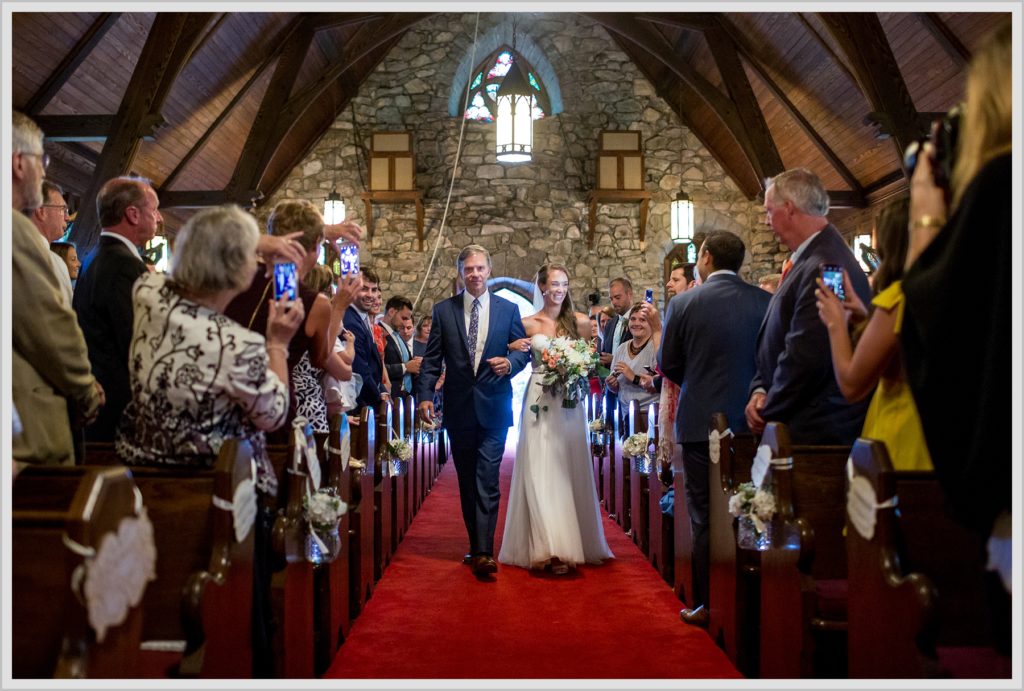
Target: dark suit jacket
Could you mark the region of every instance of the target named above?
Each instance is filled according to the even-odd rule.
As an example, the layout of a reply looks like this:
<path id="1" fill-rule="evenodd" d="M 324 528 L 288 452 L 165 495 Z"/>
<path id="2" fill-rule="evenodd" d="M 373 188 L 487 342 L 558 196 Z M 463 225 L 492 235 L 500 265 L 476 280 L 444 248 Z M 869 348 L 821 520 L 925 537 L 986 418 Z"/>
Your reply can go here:
<path id="1" fill-rule="evenodd" d="M 617 323 L 620 318 L 617 314 L 609 319 L 606 323 L 602 338 L 602 343 L 600 352 L 614 354 L 614 350 L 612 347 L 612 341 Z"/>
<path id="2" fill-rule="evenodd" d="M 357 402 L 359 407 L 371 406 L 375 408 L 380 402 L 382 393 L 387 393 L 383 386 L 383 363 L 372 334 L 367 327 L 360 314 L 354 307 L 350 306 L 346 311 L 343 320 L 344 327 L 353 333 L 355 338 L 355 356 L 352 366 L 353 371 L 362 377 L 362 386 L 357 397 Z"/>
<path id="3" fill-rule="evenodd" d="M 768 292 L 746 283 L 735 275 L 719 274 L 711 277 L 703 284 L 673 297 L 669 304 L 658 358 L 663 374 L 680 386 L 679 405 L 675 420 L 676 439 L 681 443 L 707 441 L 710 416 L 716 412 L 724 412 L 734 433 L 748 432 L 744 411 L 747 402 L 749 382 L 754 376 L 757 335 L 771 298 Z"/>
<path id="4" fill-rule="evenodd" d="M 85 338 L 93 373 L 104 389 L 106 400 L 96 421 L 86 428 L 86 439 L 98 441 L 112 441 L 123 411 L 131 397 L 128 360 L 133 326 L 132 288 L 135 282 L 147 269 L 137 252 L 133 253 L 121 240 L 109 237 L 101 237 L 97 246 L 84 260 L 74 292 L 73 307 Z"/>
<path id="5" fill-rule="evenodd" d="M 866 277 L 850 249 L 834 226 L 828 224 L 806 247 L 772 298 L 758 336 L 757 357 L 757 373 L 752 382 L 750 390 L 761 387 L 768 393 L 762 416 L 766 422 L 782 422 L 787 425 L 793 442 L 807 444 L 851 444 L 860 433 L 870 397 L 853 404 L 846 402 L 835 379 L 827 331 L 818 314 L 814 293 L 822 262 L 845 267 L 853 284 L 845 289 L 854 289 L 865 305 L 870 304 L 871 293 Z"/>
<path id="6" fill-rule="evenodd" d="M 432 314 L 432 325 L 417 385 L 417 401 L 432 401 L 433 391 L 443 363 L 447 369 L 443 392 L 445 407 L 444 425 L 448 430 L 503 429 L 512 425 L 512 397 L 511 378 L 525 367 L 531 355 L 521 351 L 509 352 L 508 343 L 526 336 L 516 305 L 491 293 L 487 338 L 478 368 L 473 371 L 468 342 L 463 297 L 461 293 L 435 305 Z M 497 356 L 509 358 L 511 369 L 509 376 L 497 377 L 485 360 Z"/>
<path id="7" fill-rule="evenodd" d="M 412 394 L 413 391 L 404 391 L 402 387 L 404 377 L 402 365 L 407 361 L 403 356 L 402 350 L 395 340 L 401 337 L 394 332 L 389 332 L 385 328 L 385 337 L 384 364 L 387 371 L 392 385 L 390 394 L 394 398 L 401 395 Z"/>

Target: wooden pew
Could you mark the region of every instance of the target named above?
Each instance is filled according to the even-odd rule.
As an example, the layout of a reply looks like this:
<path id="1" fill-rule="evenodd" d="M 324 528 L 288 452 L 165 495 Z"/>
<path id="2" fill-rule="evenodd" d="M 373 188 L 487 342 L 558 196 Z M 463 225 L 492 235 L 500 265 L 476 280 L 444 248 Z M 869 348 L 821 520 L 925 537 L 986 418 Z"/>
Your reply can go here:
<path id="1" fill-rule="evenodd" d="M 654 469 L 648 479 L 648 557 L 654 567 L 668 584 L 674 584 L 674 529 L 673 518 L 664 514 L 661 507 L 661 501 L 668 487 L 672 487 L 671 462 L 663 464 L 656 460 Z M 652 403 L 648 410 L 648 435 L 652 439 L 655 459 L 661 438 L 659 422 L 659 403 Z"/>
<path id="2" fill-rule="evenodd" d="M 376 419 L 378 444 L 376 449 L 377 457 L 374 469 L 374 528 L 373 533 L 374 555 L 374 582 L 381 578 L 393 552 L 392 541 L 395 530 L 394 526 L 392 481 L 388 474 L 386 459 L 386 446 L 393 423 L 394 408 L 389 400 L 380 405 Z"/>
<path id="3" fill-rule="evenodd" d="M 629 436 L 633 417 L 629 406 L 623 407 L 620 401 L 616 416 L 618 426 L 617 433 L 621 435 L 615 447 L 616 452 L 611 460 L 613 480 L 613 500 L 615 508 L 614 519 L 628 535 L 631 529 L 631 509 L 630 502 L 631 498 L 630 471 L 629 467 L 631 460 L 622 450 L 621 442 Z"/>
<path id="4" fill-rule="evenodd" d="M 329 563 L 314 567 L 314 584 L 316 607 L 314 614 L 314 644 L 315 650 L 314 671 L 317 676 L 322 675 L 330 665 L 338 649 L 347 637 L 351 628 L 351 594 L 350 577 L 352 502 L 351 472 L 348 467 L 343 467 L 342 448 L 343 442 L 351 445 L 352 438 L 351 429 L 346 425 L 343 439 L 343 424 L 348 420 L 344 414 L 335 414 L 329 421 L 329 429 L 326 462 L 323 468 L 323 486 L 334 487 L 340 497 L 349 507 L 340 523 L 341 550 L 337 559 Z"/>
<path id="5" fill-rule="evenodd" d="M 868 538 L 862 535 L 847 512 L 847 548 L 849 577 L 848 661 L 850 678 L 990 677 L 1007 679 L 1011 673 L 1010 656 L 999 656 L 992 648 L 982 561 L 984 541 L 952 520 L 945 509 L 943 492 L 932 472 L 894 471 L 883 443 L 859 438 L 851 453 L 851 473 L 872 488 L 876 504 L 874 532 Z"/>
<path id="6" fill-rule="evenodd" d="M 220 678 L 246 678 L 252 675 L 252 626 L 254 526 L 240 543 L 236 540 L 232 511 L 215 507 L 214 496 L 222 506 L 232 504 L 237 486 L 253 477 L 252 449 L 249 444 L 227 439 L 222 446 L 212 470 L 181 466 L 131 467 L 130 472 L 141 493 L 153 529 L 157 555 L 157 578 L 145 589 L 141 646 L 147 661 L 140 673 L 152 675 L 154 666 L 162 666 L 156 676 Z M 75 483 L 92 465 L 64 468 L 30 469 L 22 472 L 26 479 L 37 472 L 53 485 Z M 110 462 L 114 459 L 96 451 L 90 458 Z"/>
<path id="7" fill-rule="evenodd" d="M 12 489 L 11 535 L 12 557 L 12 599 L 9 605 L 12 618 L 12 677 L 17 678 L 130 678 L 138 675 L 138 659 L 142 618 L 142 606 L 130 607 L 123 622 L 106 630 L 101 643 L 88 620 L 88 612 L 72 590 L 75 569 L 85 568 L 86 558 L 71 551 L 63 542 L 64 535 L 85 548 L 98 550 L 106 536 L 116 533 L 122 521 L 136 517 L 136 486 L 127 468 L 90 468 L 56 483 L 48 474 L 25 471 L 15 479 Z"/>
<path id="8" fill-rule="evenodd" d="M 609 517 L 615 520 L 618 507 L 616 500 L 616 494 L 615 457 L 621 455 L 622 436 L 626 431 L 625 427 L 621 425 L 620 417 L 616 407 L 609 411 L 606 407 L 604 413 L 606 424 L 606 436 L 608 440 L 606 452 L 601 461 L 602 490 L 601 494 L 604 505 Z"/>
<path id="9" fill-rule="evenodd" d="M 631 538 L 645 556 L 650 557 L 649 532 L 650 494 L 649 485 L 650 475 L 645 476 L 638 472 L 634 464 L 631 460 L 624 468 L 624 477 L 628 477 L 629 506 Z M 642 408 L 631 401 L 629 408 L 629 435 L 643 434 L 653 441 L 650 431 L 650 418 L 647 408 Z M 647 455 L 651 456 L 652 452 L 649 443 Z M 656 475 L 658 471 L 651 471 Z"/>
<path id="10" fill-rule="evenodd" d="M 843 535 L 845 521 L 846 483 L 845 465 L 851 448 L 844 446 L 791 446 L 785 424 L 768 422 L 761 441 L 772 451 L 771 487 L 775 496 L 776 514 L 772 521 L 772 547 L 761 554 L 761 600 L 760 677 L 765 678 L 841 678 L 846 676 L 846 551 Z"/>
<path id="11" fill-rule="evenodd" d="M 596 486 L 599 500 L 602 504 L 605 503 L 603 476 L 603 461 L 608 453 L 607 435 L 603 432 L 600 433 L 601 443 L 597 443 L 598 436 L 589 430 L 589 425 L 595 420 L 603 420 L 604 416 L 601 407 L 602 395 L 591 393 L 587 399 L 587 413 L 588 435 L 591 445 L 591 454 Z"/>
<path id="12" fill-rule="evenodd" d="M 306 560 L 305 549 L 306 523 L 304 517 L 303 499 L 306 493 L 309 472 L 304 451 L 295 457 L 296 442 L 293 435 L 289 440 L 287 456 L 283 473 L 279 474 L 278 511 L 273 528 L 272 545 L 277 564 L 284 564 L 272 576 L 272 603 L 276 624 L 273 641 L 275 662 L 274 668 L 277 678 L 312 678 L 315 658 L 314 631 L 314 592 L 313 565 Z M 315 447 L 315 440 L 308 426 L 303 444 Z"/>
<path id="13" fill-rule="evenodd" d="M 350 577 L 350 617 L 353 621 L 362 610 L 372 594 L 375 585 L 374 572 L 374 528 L 375 524 L 374 479 L 377 461 L 377 432 L 376 417 L 372 408 L 364 407 L 357 418 L 349 418 L 353 422 L 351 456 L 349 468 L 352 501 L 349 506 L 350 522 L 350 551 L 349 555 Z"/>
<path id="14" fill-rule="evenodd" d="M 752 435 L 727 436 L 720 442 L 720 463 L 712 463 L 709 469 L 709 528 L 710 534 L 709 633 L 744 675 L 752 677 L 758 673 L 758 656 L 760 552 L 737 549 L 735 519 L 728 511 L 728 503 L 739 484 L 749 481 L 752 462 L 756 448 L 756 441 Z M 717 413 L 712 416 L 709 431 L 727 432 L 728 424 L 725 414 Z"/>

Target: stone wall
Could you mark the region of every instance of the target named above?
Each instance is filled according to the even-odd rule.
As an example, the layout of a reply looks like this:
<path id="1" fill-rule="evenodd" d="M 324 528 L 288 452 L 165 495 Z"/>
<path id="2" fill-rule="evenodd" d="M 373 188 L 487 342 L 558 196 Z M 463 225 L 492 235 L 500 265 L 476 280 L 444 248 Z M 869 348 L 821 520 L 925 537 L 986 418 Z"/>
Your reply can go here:
<path id="1" fill-rule="evenodd" d="M 533 162 L 511 165 L 496 163 L 494 124 L 466 121 L 460 161 L 447 210 L 446 203 L 463 120 L 449 115 L 449 102 L 456 73 L 472 49 L 476 15 L 442 14 L 410 30 L 361 87 L 358 95 L 261 211 L 265 215 L 280 198 L 301 197 L 320 205 L 335 185 L 353 217 L 365 225 L 365 211 L 359 194 L 366 189 L 366 146 L 371 131 L 409 129 L 414 133 L 417 187 L 423 191 L 426 215 L 424 252 L 417 249 L 414 205 L 374 206 L 375 236 L 363 249 L 361 261 L 379 272 L 385 295 L 404 293 L 415 300 L 424 286 L 417 313 L 452 293 L 457 251 L 468 243 L 481 243 L 493 253 L 494 275 L 531 280 L 538 266 L 549 261 L 566 263 L 572 271 L 572 290 L 578 307 L 585 306 L 585 296 L 597 288 L 607 294 L 608 279 L 626 273 L 640 292 L 650 286 L 663 296 L 663 257 L 671 250 L 669 204 L 681 188 L 695 201 L 697 231 L 718 228 L 738 233 L 751 251 L 743 273 L 751 279 L 778 267 L 785 255 L 763 221 L 761 202 L 748 200 L 606 32 L 586 17 L 566 14 L 519 14 L 518 35 L 528 37 L 532 50 L 539 50 L 552 67 L 565 111 L 535 122 Z M 642 132 L 647 190 L 652 193 L 644 249 L 638 239 L 639 203 L 599 205 L 592 252 L 587 246 L 588 191 L 594 187 L 599 132 L 604 129 L 630 129 Z M 481 14 L 478 38 L 501 30 L 509 15 Z M 443 237 L 433 269 L 426 273 L 444 217 Z M 474 64 L 486 57 L 477 51 Z"/>

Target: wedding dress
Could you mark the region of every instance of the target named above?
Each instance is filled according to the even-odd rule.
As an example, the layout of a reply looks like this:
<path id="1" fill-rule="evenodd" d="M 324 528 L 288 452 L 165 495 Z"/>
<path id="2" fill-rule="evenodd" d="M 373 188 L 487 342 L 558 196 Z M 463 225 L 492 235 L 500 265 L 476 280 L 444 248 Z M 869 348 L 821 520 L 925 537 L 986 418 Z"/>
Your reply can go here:
<path id="1" fill-rule="evenodd" d="M 543 391 L 536 370 L 531 377 L 524 395 L 520 431 L 499 561 L 528 568 L 540 568 L 555 558 L 568 565 L 584 563 L 596 564 L 613 556 L 605 539 L 594 476 L 583 401 L 576 408 L 561 408 L 561 397 Z M 531 350 L 535 369 L 550 338 L 539 333 L 531 338 Z M 537 404 L 538 411 L 532 411 L 531 406 Z"/>

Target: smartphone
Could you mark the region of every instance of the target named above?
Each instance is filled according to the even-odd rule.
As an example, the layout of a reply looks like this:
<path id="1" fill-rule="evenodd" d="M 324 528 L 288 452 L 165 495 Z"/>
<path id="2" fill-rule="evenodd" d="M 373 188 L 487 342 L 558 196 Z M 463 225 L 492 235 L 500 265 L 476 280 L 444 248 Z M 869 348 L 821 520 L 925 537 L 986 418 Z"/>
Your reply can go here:
<path id="1" fill-rule="evenodd" d="M 340 275 L 354 274 L 359 273 L 359 246 L 353 243 L 344 243 L 339 246 L 339 253 Z"/>
<path id="2" fill-rule="evenodd" d="M 649 288 L 646 291 L 645 298 L 645 302 L 650 303 L 648 304 L 653 304 L 653 290 Z"/>
<path id="3" fill-rule="evenodd" d="M 822 280 L 825 284 L 841 301 L 845 301 L 845 292 L 843 282 L 843 267 L 839 265 L 827 264 L 822 264 L 820 268 Z"/>
<path id="4" fill-rule="evenodd" d="M 653 368 L 651 366 L 645 365 L 644 368 L 649 374 L 657 376 L 657 371 Z"/>
<path id="5" fill-rule="evenodd" d="M 298 297 L 298 278 L 296 264 L 289 262 L 285 263 L 279 263 L 274 265 L 274 277 L 275 299 L 279 300 L 283 298 L 289 300 L 296 300 Z"/>

